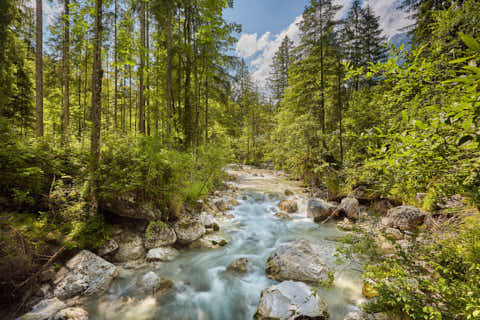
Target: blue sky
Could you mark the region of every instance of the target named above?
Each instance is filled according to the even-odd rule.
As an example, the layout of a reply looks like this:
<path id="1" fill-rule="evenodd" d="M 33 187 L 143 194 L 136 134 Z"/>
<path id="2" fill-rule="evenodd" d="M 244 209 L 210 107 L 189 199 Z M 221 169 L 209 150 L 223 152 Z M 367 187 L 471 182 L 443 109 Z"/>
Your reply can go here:
<path id="1" fill-rule="evenodd" d="M 242 32 L 239 36 L 239 40 L 236 46 L 235 51 L 238 56 L 245 59 L 250 68 L 252 76 L 259 86 L 264 86 L 269 75 L 272 59 L 285 35 L 298 44 L 299 36 L 298 24 L 301 20 L 301 16 L 305 7 L 310 1 L 306 0 L 234 0 L 234 8 L 226 10 L 225 17 L 229 22 L 235 22 L 242 25 Z M 397 9 L 397 0 L 362 0 L 362 6 L 370 6 L 379 18 L 379 22 L 386 36 L 390 37 L 401 32 L 400 29 L 410 24 L 407 14 Z M 337 14 L 337 19 L 342 18 L 350 7 L 352 0 L 333 0 L 343 7 Z"/>
<path id="2" fill-rule="evenodd" d="M 256 33 L 263 34 L 268 31 L 274 33 L 278 33 L 287 28 L 296 17 L 302 14 L 305 7 L 310 0 L 234 0 L 234 9 L 228 9 L 225 13 L 225 18 L 229 21 L 238 23 L 242 25 L 242 32 L 247 33 Z"/>

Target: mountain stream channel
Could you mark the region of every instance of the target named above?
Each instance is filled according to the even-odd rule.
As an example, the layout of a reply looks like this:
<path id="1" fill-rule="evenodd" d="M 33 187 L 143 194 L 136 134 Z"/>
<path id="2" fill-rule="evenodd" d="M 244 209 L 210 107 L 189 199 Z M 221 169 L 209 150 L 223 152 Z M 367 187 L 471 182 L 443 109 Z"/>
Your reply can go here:
<path id="1" fill-rule="evenodd" d="M 320 224 L 314 223 L 306 214 L 308 195 L 298 182 L 289 180 L 285 175 L 278 171 L 255 169 L 249 170 L 239 166 L 227 168 L 227 172 L 237 178 L 232 183 L 236 188 L 238 204 L 227 212 L 232 218 L 221 224 L 222 231 L 230 240 L 227 245 L 216 249 L 186 249 L 172 261 L 135 270 L 131 276 L 125 278 L 119 277 L 115 280 L 107 294 L 89 303 L 90 320 L 145 320 L 149 319 L 200 320 L 252 319 L 258 307 L 262 290 L 277 283 L 266 276 L 265 265 L 270 253 L 284 243 L 296 240 L 309 240 L 322 248 L 321 259 L 334 270 L 335 278 L 332 288 L 319 288 L 317 294 L 327 303 L 330 319 L 341 320 L 350 312 L 358 309 L 363 300 L 360 267 L 339 264 L 335 254 L 338 243 L 328 240 L 343 234 L 334 223 Z M 151 271 L 174 282 L 174 288 L 168 294 L 157 298 L 151 295 L 139 296 L 135 289 L 137 278 Z M 295 200 L 299 206 L 297 212 L 290 214 L 292 220 L 284 220 L 274 216 L 279 210 L 279 202 L 284 199 Z M 248 258 L 250 268 L 247 273 L 239 275 L 226 272 L 227 267 L 237 258 Z M 289 196 L 284 195 L 287 189 L 294 193 Z"/>

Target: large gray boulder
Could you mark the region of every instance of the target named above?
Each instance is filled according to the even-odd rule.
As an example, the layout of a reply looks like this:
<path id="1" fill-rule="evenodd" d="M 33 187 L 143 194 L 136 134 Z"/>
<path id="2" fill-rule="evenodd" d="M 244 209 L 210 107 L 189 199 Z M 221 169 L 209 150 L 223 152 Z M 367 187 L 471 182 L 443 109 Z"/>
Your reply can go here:
<path id="1" fill-rule="evenodd" d="M 18 320 L 50 320 L 54 317 L 57 312 L 66 307 L 65 303 L 56 298 L 46 299 L 41 301 L 34 306 L 31 311 L 16 319 Z"/>
<path id="2" fill-rule="evenodd" d="M 322 252 L 321 247 L 307 240 L 297 240 L 297 241 L 286 243 L 271 253 L 266 263 L 266 273 L 268 277 L 278 281 L 289 280 L 301 281 L 315 285 L 318 285 L 319 281 L 328 281 L 331 270 L 324 262 L 321 258 Z"/>
<path id="3" fill-rule="evenodd" d="M 285 281 L 268 288 L 262 291 L 259 306 L 253 318 L 257 320 L 279 320 L 310 319 L 323 320 L 329 319 L 328 307 L 324 300 L 320 297 L 314 294 L 312 288 L 301 282 Z"/>
<path id="4" fill-rule="evenodd" d="M 356 198 L 352 197 L 347 197 L 343 199 L 342 200 L 336 211 L 340 214 L 343 214 L 350 219 L 357 220 L 360 216 L 360 211 L 359 202 Z"/>
<path id="5" fill-rule="evenodd" d="M 151 203 L 148 202 L 146 203 L 139 200 L 132 194 L 128 193 L 124 193 L 110 199 L 103 199 L 102 204 L 103 209 L 111 213 L 121 216 L 135 219 L 152 220 L 160 220 L 162 217 L 162 212 Z"/>
<path id="6" fill-rule="evenodd" d="M 174 229 L 164 223 L 160 222 L 156 222 L 148 227 L 145 236 L 145 248 L 150 249 L 166 246 L 173 245 L 177 241 L 177 237 Z"/>
<path id="7" fill-rule="evenodd" d="M 103 293 L 107 290 L 111 282 L 118 275 L 118 270 L 116 266 L 87 250 L 83 250 L 68 261 L 65 267 L 58 272 L 54 281 L 55 286 L 54 295 L 61 299 L 67 299 L 79 295 L 90 295 Z"/>
<path id="8" fill-rule="evenodd" d="M 147 254 L 146 259 L 147 261 L 152 262 L 156 262 L 160 261 L 165 262 L 174 260 L 180 253 L 175 249 L 171 247 L 160 247 L 158 248 L 150 249 Z"/>
<path id="9" fill-rule="evenodd" d="M 180 220 L 175 223 L 174 228 L 175 232 L 177 236 L 177 242 L 183 245 L 187 245 L 202 237 L 206 232 L 205 228 L 199 219 L 192 219 L 188 220 L 184 219 L 185 220 Z"/>
<path id="10" fill-rule="evenodd" d="M 425 214 L 419 209 L 413 206 L 400 206 L 388 210 L 387 216 L 382 219 L 382 224 L 388 227 L 396 228 L 403 231 L 407 231 L 413 229 L 424 222 Z"/>
<path id="11" fill-rule="evenodd" d="M 142 237 L 138 234 L 125 229 L 121 234 L 114 237 L 120 247 L 117 250 L 114 254 L 113 259 L 116 262 L 126 262 L 141 259 L 145 257 L 146 250 L 145 250 Z"/>
<path id="12" fill-rule="evenodd" d="M 320 222 L 326 219 L 331 216 L 331 214 L 335 211 L 336 207 L 336 206 L 329 203 L 323 200 L 316 200 L 310 199 L 307 203 L 307 216 L 311 218 L 316 222 Z"/>

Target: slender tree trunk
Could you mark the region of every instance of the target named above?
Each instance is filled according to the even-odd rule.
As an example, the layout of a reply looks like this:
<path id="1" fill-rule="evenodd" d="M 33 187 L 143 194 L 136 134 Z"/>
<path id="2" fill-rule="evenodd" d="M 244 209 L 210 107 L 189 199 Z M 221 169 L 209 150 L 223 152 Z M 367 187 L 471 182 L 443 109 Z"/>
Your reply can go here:
<path id="1" fill-rule="evenodd" d="M 343 165 L 343 156 L 344 158 L 343 151 L 343 137 L 342 116 L 342 94 L 341 90 L 342 86 L 341 81 L 341 63 L 339 59 L 339 63 L 338 67 L 339 67 L 337 78 L 338 80 L 337 84 L 338 88 L 338 110 L 339 124 L 338 122 L 339 128 L 339 136 L 340 156 L 340 160 L 342 167 Z"/>
<path id="2" fill-rule="evenodd" d="M 102 27 L 102 14 L 103 0 L 96 0 L 95 32 L 94 45 L 93 67 L 92 78 L 92 101 L 91 114 L 92 120 L 91 143 L 91 171 L 92 205 L 90 214 L 95 216 L 98 212 L 98 192 L 99 182 L 96 173 L 99 164 L 100 154 L 101 119 L 101 97 L 103 72 L 101 68 Z"/>
<path id="3" fill-rule="evenodd" d="M 325 122 L 326 118 L 325 105 L 325 70 L 324 66 L 323 37 L 323 31 L 320 35 L 320 57 L 321 71 L 320 69 L 321 75 L 321 125 L 322 133 L 325 133 Z"/>
<path id="4" fill-rule="evenodd" d="M 208 125 L 209 119 L 208 121 L 209 97 L 209 79 L 207 74 L 206 79 L 205 98 L 205 143 L 208 143 Z"/>
<path id="5" fill-rule="evenodd" d="M 114 108 L 114 127 L 116 131 L 118 127 L 117 113 L 118 111 L 118 70 L 117 61 L 118 57 L 117 52 L 117 39 L 118 35 L 117 26 L 117 17 L 118 13 L 117 0 L 115 0 L 114 3 L 114 69 L 115 67 L 114 74 Z"/>
<path id="6" fill-rule="evenodd" d="M 78 97 L 77 95 L 78 100 L 79 110 L 81 111 L 82 106 L 81 101 L 81 91 L 82 79 L 81 74 L 82 76 L 81 70 L 81 66 L 79 63 L 78 70 L 78 93 L 77 91 Z M 78 137 L 79 141 L 81 139 L 82 129 L 82 117 L 81 114 L 78 118 Z"/>
<path id="7" fill-rule="evenodd" d="M 132 67 L 133 66 L 129 65 L 129 126 L 130 132 L 132 129 Z"/>
<path id="8" fill-rule="evenodd" d="M 168 146 L 170 149 L 170 141 L 172 134 L 171 125 L 172 127 L 172 109 L 173 111 L 172 102 L 172 42 L 172 17 L 173 13 L 171 8 L 168 8 L 167 21 L 166 20 L 167 27 L 166 25 L 167 33 L 166 37 L 167 47 L 167 66 L 166 83 L 167 89 L 166 87 L 167 105 L 167 120 L 166 118 L 167 126 L 167 136 Z"/>
<path id="9" fill-rule="evenodd" d="M 184 148 L 187 149 L 191 147 L 193 138 L 192 117 L 192 108 L 190 98 L 191 74 L 192 61 L 189 49 L 187 49 L 186 57 L 185 70 L 185 82 L 184 111 L 183 117 L 184 121 L 184 131 L 185 135 Z M 189 48 L 191 43 L 191 9 L 190 5 L 186 5 L 185 10 L 185 18 L 184 33 L 186 38 L 185 41 L 185 45 Z"/>
<path id="10" fill-rule="evenodd" d="M 106 100 L 105 117 L 105 128 L 108 133 L 109 129 L 109 107 L 110 102 L 109 95 L 109 68 L 108 59 L 109 53 L 107 48 L 106 51 L 106 60 L 105 64 L 106 68 L 106 74 L 105 78 L 106 82 L 106 91 L 105 96 Z"/>
<path id="11" fill-rule="evenodd" d="M 139 78 L 139 123 L 138 128 L 140 133 L 145 134 L 145 108 L 144 85 L 144 80 L 145 58 L 145 30 L 146 26 L 145 21 L 145 0 L 140 0 L 140 6 L 141 4 L 140 13 L 140 38 L 141 43 L 140 48 L 140 55 Z"/>
<path id="12" fill-rule="evenodd" d="M 87 108 L 87 96 L 88 76 L 88 38 L 86 39 L 85 48 L 85 61 L 84 70 L 85 74 L 84 91 L 83 116 L 83 126 L 84 130 L 86 128 Z"/>
<path id="13" fill-rule="evenodd" d="M 36 66 L 36 136 L 41 138 L 44 134 L 43 113 L 43 21 L 42 16 L 43 12 L 42 7 L 42 0 L 36 0 Z"/>
<path id="14" fill-rule="evenodd" d="M 69 0 L 64 0 L 64 33 L 63 56 L 63 101 L 62 130 L 63 138 L 62 140 L 64 144 L 68 144 L 69 134 L 70 110 L 70 92 L 70 61 L 69 57 L 70 39 L 70 27 L 69 4 Z"/>
<path id="15" fill-rule="evenodd" d="M 151 129 L 150 122 L 151 118 L 150 99 L 150 51 L 149 45 L 150 47 L 149 39 L 150 41 L 149 32 L 149 3 L 146 3 L 146 13 L 145 17 L 146 21 L 146 68 L 147 72 L 146 79 L 146 111 L 145 109 L 146 115 L 146 123 L 147 135 L 150 136 L 151 134 Z"/>

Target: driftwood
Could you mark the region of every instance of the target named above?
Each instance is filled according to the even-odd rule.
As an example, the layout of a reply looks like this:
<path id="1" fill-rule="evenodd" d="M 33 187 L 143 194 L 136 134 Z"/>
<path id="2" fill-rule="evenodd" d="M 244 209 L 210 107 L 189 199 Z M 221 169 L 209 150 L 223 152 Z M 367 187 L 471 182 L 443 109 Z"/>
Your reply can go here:
<path id="1" fill-rule="evenodd" d="M 330 219 L 334 217 L 338 214 L 338 210 L 334 210 L 334 212 L 328 217 L 319 224 L 324 224 L 330 220 Z"/>
<path id="2" fill-rule="evenodd" d="M 39 275 L 48 268 L 65 249 L 63 245 L 59 250 L 57 250 L 55 254 L 49 258 L 49 260 L 34 274 L 29 277 L 14 289 L 15 292 L 24 287 L 33 284 Z M 22 299 L 22 303 L 19 305 L 14 314 L 15 317 L 20 311 L 21 311 L 25 304 L 27 302 L 34 292 L 30 287 L 27 292 L 23 295 Z"/>
<path id="3" fill-rule="evenodd" d="M 48 261 L 41 267 L 39 271 L 32 275 L 24 281 L 18 286 L 17 286 L 15 290 L 17 290 L 23 287 L 33 281 L 44 271 L 52 264 L 61 253 L 66 249 L 63 245 L 54 255 L 50 257 Z"/>

